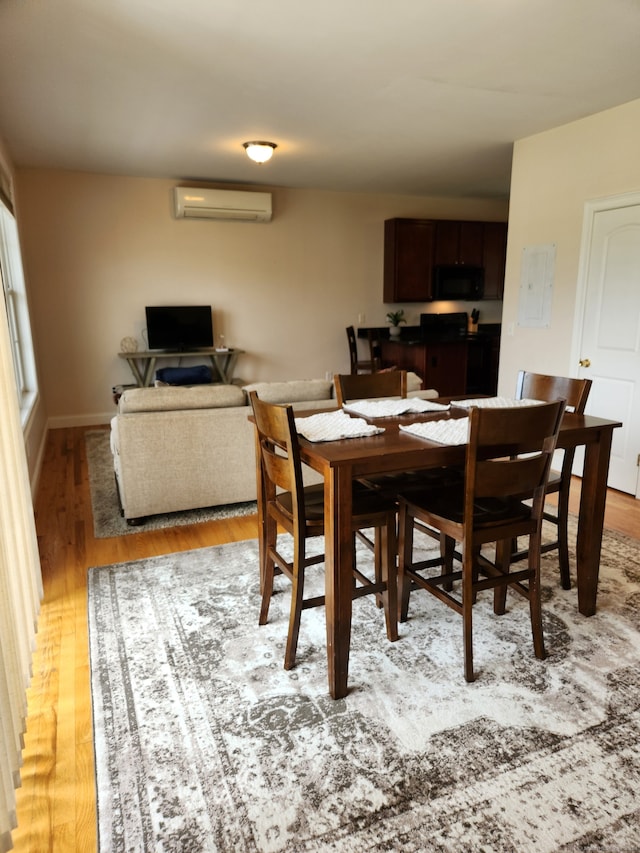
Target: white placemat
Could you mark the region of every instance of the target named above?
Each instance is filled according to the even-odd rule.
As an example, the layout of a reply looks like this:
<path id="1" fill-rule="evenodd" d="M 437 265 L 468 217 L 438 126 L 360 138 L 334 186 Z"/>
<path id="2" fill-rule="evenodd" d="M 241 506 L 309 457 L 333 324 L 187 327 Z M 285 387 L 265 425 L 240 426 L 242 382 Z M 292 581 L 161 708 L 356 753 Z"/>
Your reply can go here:
<path id="1" fill-rule="evenodd" d="M 501 397 L 489 397 L 454 401 L 450 404 L 453 406 L 465 408 L 477 407 L 482 408 L 509 408 L 538 405 L 542 405 L 543 401 L 524 398 L 520 399 Z"/>
<path id="2" fill-rule="evenodd" d="M 373 400 L 369 399 L 350 401 L 344 404 L 344 409 L 366 417 L 383 417 L 398 416 L 409 413 L 422 413 L 432 411 L 443 411 L 449 408 L 449 404 L 442 404 L 418 398 L 403 398 L 399 399 L 381 399 Z"/>
<path id="3" fill-rule="evenodd" d="M 361 418 L 353 418 L 341 410 L 333 411 L 295 419 L 295 424 L 297 432 L 309 440 L 315 442 L 327 441 L 375 435 L 384 432 L 384 429 L 368 423 Z"/>
<path id="4" fill-rule="evenodd" d="M 441 420 L 419 423 L 408 425 L 400 425 L 399 429 L 412 435 L 442 444 L 455 445 L 466 444 L 468 439 L 468 426 L 469 420 L 467 416 L 462 418 L 449 418 Z"/>

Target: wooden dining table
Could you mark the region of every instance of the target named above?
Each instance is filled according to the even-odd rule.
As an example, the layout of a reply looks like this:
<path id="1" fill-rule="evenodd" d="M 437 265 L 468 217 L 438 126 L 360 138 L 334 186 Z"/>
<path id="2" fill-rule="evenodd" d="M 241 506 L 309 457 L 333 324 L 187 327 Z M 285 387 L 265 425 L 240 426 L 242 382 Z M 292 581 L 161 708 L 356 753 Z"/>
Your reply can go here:
<path id="1" fill-rule="evenodd" d="M 446 417 L 462 417 L 468 414 L 465 410 L 452 407 L 451 411 L 366 419 L 384 428 L 383 432 L 371 436 L 313 443 L 300 435 L 300 454 L 303 462 L 322 475 L 324 482 L 325 534 L 325 572 L 326 626 L 329 692 L 336 700 L 347 695 L 352 611 L 352 578 L 353 540 L 351 529 L 352 486 L 354 479 L 367 475 L 426 469 L 449 465 L 460 465 L 464 462 L 465 445 L 442 445 L 399 430 L 399 425 Z M 557 448 L 585 447 L 576 547 L 577 588 L 578 610 L 586 617 L 595 613 L 608 472 L 613 430 L 621 426 L 620 422 L 566 412 L 563 417 Z M 296 419 L 318 412 L 296 412 Z"/>

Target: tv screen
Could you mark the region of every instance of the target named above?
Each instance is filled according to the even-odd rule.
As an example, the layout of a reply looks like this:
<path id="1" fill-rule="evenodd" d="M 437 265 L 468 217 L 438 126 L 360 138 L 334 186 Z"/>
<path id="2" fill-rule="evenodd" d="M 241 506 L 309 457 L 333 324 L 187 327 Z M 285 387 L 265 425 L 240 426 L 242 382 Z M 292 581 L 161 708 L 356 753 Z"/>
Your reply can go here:
<path id="1" fill-rule="evenodd" d="M 196 349 L 213 347 L 213 333 L 212 314 L 210 306 L 146 306 L 147 337 L 149 349 L 185 351 Z"/>

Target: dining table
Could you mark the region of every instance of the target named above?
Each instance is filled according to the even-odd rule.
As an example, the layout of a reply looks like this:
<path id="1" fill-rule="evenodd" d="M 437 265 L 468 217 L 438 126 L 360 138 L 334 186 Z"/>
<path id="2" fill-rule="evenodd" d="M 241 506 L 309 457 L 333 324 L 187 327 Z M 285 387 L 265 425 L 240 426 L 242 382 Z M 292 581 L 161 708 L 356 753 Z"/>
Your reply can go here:
<path id="1" fill-rule="evenodd" d="M 372 475 L 462 465 L 465 458 L 465 444 L 445 444 L 406 432 L 400 426 L 442 419 L 467 417 L 468 410 L 442 399 L 443 410 L 379 417 L 369 414 L 362 420 L 379 428 L 374 434 L 330 440 L 308 440 L 298 427 L 301 461 L 323 476 L 324 486 L 325 534 L 325 597 L 329 694 L 336 700 L 347 695 L 352 612 L 352 565 L 354 544 L 351 525 L 352 490 L 354 480 Z M 585 446 L 576 545 L 577 599 L 579 612 L 588 617 L 595 613 L 608 472 L 613 432 L 622 423 L 588 415 L 580 415 L 567 411 L 563 417 L 556 447 L 563 449 Z M 296 411 L 296 426 L 308 416 L 317 416 L 318 412 Z"/>

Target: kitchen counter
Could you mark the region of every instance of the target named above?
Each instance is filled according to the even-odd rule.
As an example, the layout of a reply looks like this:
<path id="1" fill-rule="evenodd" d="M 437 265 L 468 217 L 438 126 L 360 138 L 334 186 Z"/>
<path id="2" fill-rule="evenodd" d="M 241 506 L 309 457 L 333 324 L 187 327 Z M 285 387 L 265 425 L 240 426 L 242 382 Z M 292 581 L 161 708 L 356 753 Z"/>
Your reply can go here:
<path id="1" fill-rule="evenodd" d="M 494 395 L 497 391 L 498 364 L 501 327 L 499 323 L 479 324 L 477 332 L 468 332 L 468 315 L 465 311 L 439 314 L 421 314 L 419 326 L 401 326 L 400 336 L 391 338 L 389 326 L 358 328 L 357 337 L 368 339 L 370 335 L 379 341 L 382 367 L 396 367 L 417 373 L 422 378 L 422 388 L 436 388 L 441 396 L 473 395 L 484 394 Z"/>
<path id="2" fill-rule="evenodd" d="M 478 333 L 461 336 L 436 336 L 429 339 L 384 339 L 380 341 L 382 367 L 396 367 L 417 373 L 422 378 L 423 388 L 436 388 L 440 396 L 477 395 L 483 394 L 496 395 L 497 389 L 499 337 Z"/>
<path id="3" fill-rule="evenodd" d="M 421 326 L 401 326 L 401 335 L 395 339 L 390 336 L 389 326 L 377 327 L 360 327 L 357 331 L 357 338 L 368 339 L 371 332 L 380 340 L 392 340 L 407 345 L 411 345 L 427 343 L 435 343 L 447 340 L 474 340 L 480 338 L 500 338 L 501 332 L 501 323 L 489 323 L 485 324 L 479 323 L 477 332 L 468 332 L 465 328 L 452 332 L 448 330 L 439 331 L 435 329 L 426 329 Z"/>

